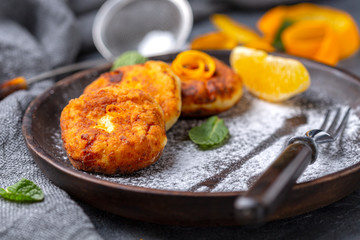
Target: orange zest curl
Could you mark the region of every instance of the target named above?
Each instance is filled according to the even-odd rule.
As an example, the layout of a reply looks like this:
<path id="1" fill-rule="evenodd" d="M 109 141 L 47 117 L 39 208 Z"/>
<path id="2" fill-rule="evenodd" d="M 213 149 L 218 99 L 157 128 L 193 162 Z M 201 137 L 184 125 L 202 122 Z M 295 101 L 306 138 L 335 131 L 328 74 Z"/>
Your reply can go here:
<path id="1" fill-rule="evenodd" d="M 171 67 L 174 73 L 180 77 L 193 78 L 204 79 L 208 79 L 212 77 L 215 72 L 216 67 L 215 62 L 211 56 L 203 52 L 195 50 L 190 50 L 179 53 L 175 59 L 172 63 Z"/>

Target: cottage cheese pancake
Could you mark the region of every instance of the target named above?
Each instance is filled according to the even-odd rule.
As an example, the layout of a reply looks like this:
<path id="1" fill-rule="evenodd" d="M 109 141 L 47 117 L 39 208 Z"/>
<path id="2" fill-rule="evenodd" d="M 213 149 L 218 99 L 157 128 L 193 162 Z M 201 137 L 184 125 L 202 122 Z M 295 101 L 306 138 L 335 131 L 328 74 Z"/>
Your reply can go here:
<path id="1" fill-rule="evenodd" d="M 155 162 L 161 155 L 167 141 L 163 111 L 157 102 L 147 93 L 138 89 L 123 88 L 118 86 L 109 86 L 96 91 L 90 92 L 70 101 L 68 105 L 63 109 L 60 120 L 62 138 L 64 147 L 71 162 L 75 168 L 86 171 L 108 174 L 125 173 L 130 173 L 146 167 Z"/>
<path id="2" fill-rule="evenodd" d="M 202 117 L 217 114 L 226 110 L 230 109 L 233 105 L 239 101 L 243 93 L 242 88 L 242 81 L 240 77 L 233 72 L 231 68 L 219 60 L 213 57 L 215 64 L 215 73 L 209 79 L 181 77 L 182 93 L 182 116 L 197 117 Z"/>
<path id="3" fill-rule="evenodd" d="M 112 85 L 118 85 L 127 88 L 134 88 L 143 90 L 148 93 L 158 102 L 162 109 L 163 109 L 166 123 L 166 130 L 170 129 L 176 122 L 181 112 L 181 85 L 180 80 L 172 71 L 169 65 L 161 61 L 147 61 L 146 63 L 120 67 L 114 71 L 105 73 L 85 88 L 84 93 L 88 93 L 92 91 L 100 89 L 100 88 Z"/>

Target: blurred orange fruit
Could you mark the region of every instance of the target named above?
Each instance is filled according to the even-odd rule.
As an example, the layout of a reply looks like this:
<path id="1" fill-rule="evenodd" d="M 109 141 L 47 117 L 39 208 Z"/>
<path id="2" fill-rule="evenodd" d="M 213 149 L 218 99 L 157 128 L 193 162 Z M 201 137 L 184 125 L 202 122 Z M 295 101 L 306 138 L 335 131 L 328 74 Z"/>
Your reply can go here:
<path id="1" fill-rule="evenodd" d="M 211 33 L 204 34 L 194 38 L 190 45 L 191 50 L 192 49 L 205 50 L 211 50 L 228 49 L 232 49 L 238 45 L 238 44 L 237 40 L 233 37 L 229 35 L 222 32 L 209 32 Z"/>
<path id="2" fill-rule="evenodd" d="M 273 102 L 278 102 L 286 100 L 293 96 L 305 91 L 310 85 L 310 77 L 308 71 L 302 63 L 294 59 L 268 55 L 265 51 L 242 47 L 237 47 L 232 50 L 230 57 L 230 63 L 235 72 L 242 77 L 245 87 L 254 95 L 262 99 Z"/>
<path id="3" fill-rule="evenodd" d="M 234 38 L 240 43 L 245 44 L 254 41 L 258 41 L 262 40 L 260 36 L 253 30 L 245 25 L 241 24 L 240 23 L 233 20 L 233 19 L 226 15 L 222 14 L 213 14 L 211 17 L 211 21 L 216 28 L 221 31 Z"/>
<path id="4" fill-rule="evenodd" d="M 329 7 L 321 6 L 309 3 L 302 3 L 297 5 L 287 6 L 279 6 L 269 10 L 258 21 L 257 25 L 260 30 L 264 34 L 266 39 L 272 42 L 279 28 L 285 20 L 296 22 L 307 20 L 313 20 L 326 22 L 333 30 L 337 37 L 338 41 L 339 50 L 338 54 L 340 59 L 348 57 L 357 51 L 359 47 L 359 32 L 355 21 L 349 14 L 343 11 Z"/>
<path id="5" fill-rule="evenodd" d="M 320 20 L 304 20 L 295 23 L 289 27 L 284 30 L 281 37 L 284 47 L 287 53 L 302 57 L 314 59 L 314 60 L 331 65 L 335 65 L 339 60 L 339 45 L 338 38 L 335 32 L 331 26 L 327 22 Z"/>

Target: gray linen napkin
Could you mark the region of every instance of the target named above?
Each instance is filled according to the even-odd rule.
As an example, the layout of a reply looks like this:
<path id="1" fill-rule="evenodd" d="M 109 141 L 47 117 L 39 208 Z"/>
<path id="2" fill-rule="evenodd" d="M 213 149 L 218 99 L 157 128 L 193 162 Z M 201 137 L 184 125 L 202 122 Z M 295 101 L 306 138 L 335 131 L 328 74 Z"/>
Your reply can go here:
<path id="1" fill-rule="evenodd" d="M 27 91 L 20 91 L 9 96 L 0 102 L 0 187 L 5 187 L 13 184 L 22 178 L 31 179 L 43 189 L 45 196 L 45 200 L 39 203 L 27 204 L 14 203 L 0 198 L 0 239 L 101 239 L 90 220 L 80 207 L 64 191 L 53 185 L 37 166 L 27 150 L 21 131 L 21 126 L 23 114 L 30 101 L 53 84 L 52 80 L 48 80 L 35 84 Z M 7 79 L 21 75 L 26 77 L 30 77 L 54 67 L 72 62 L 80 49 L 80 37 L 73 14 L 64 1 L 58 0 L 0 0 L 0 83 Z"/>

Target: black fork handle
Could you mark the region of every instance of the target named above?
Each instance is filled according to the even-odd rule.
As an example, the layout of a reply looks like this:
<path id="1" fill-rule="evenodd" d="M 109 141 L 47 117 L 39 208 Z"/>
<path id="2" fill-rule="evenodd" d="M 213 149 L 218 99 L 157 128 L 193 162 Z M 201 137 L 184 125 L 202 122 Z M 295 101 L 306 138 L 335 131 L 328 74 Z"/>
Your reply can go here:
<path id="1" fill-rule="evenodd" d="M 259 223 L 264 222 L 269 215 L 274 212 L 284 199 L 295 183 L 297 179 L 310 163 L 312 159 L 313 150 L 308 143 L 301 141 L 297 141 L 287 146 L 284 150 L 269 167 L 259 178 L 244 195 L 238 197 L 235 202 L 235 213 L 239 222 L 250 223 Z"/>

